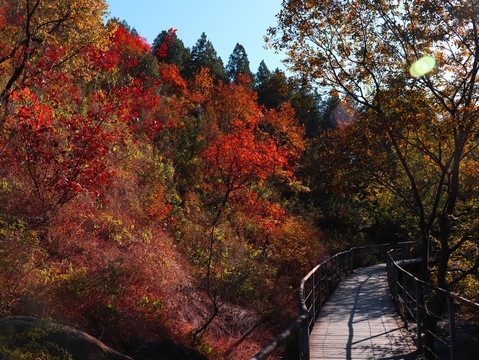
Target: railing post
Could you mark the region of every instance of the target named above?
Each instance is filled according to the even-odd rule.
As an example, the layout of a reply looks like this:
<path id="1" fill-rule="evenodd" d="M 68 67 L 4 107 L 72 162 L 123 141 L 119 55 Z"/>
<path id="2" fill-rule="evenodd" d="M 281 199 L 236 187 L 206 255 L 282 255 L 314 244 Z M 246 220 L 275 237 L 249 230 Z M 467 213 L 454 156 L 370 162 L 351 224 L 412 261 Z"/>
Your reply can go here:
<path id="1" fill-rule="evenodd" d="M 335 273 L 334 289 L 336 288 L 339 282 L 338 275 L 338 256 L 334 257 L 333 264 L 332 262 L 333 269 L 334 275 Z"/>
<path id="2" fill-rule="evenodd" d="M 348 277 L 351 273 L 351 268 L 350 257 L 350 253 L 349 250 L 347 254 L 345 254 L 346 271 L 345 274 L 347 275 L 344 277 Z"/>
<path id="3" fill-rule="evenodd" d="M 424 307 L 423 298 L 423 291 L 422 284 L 416 282 L 416 298 L 417 320 L 417 347 L 420 353 L 421 351 L 422 353 L 422 349 L 423 345 L 422 343 L 423 323 L 423 311 Z"/>
<path id="4" fill-rule="evenodd" d="M 336 290 L 337 278 L 338 274 L 338 270 L 336 264 L 336 258 L 334 257 L 332 258 L 331 259 L 331 279 L 332 281 L 331 292 L 332 294 L 335 288 Z"/>
<path id="5" fill-rule="evenodd" d="M 361 266 L 364 267 L 365 265 L 365 249 L 366 248 L 362 247 L 362 262 Z"/>
<path id="6" fill-rule="evenodd" d="M 411 255 L 409 249 L 409 244 L 405 243 L 404 246 L 404 252 L 405 250 L 404 256 L 404 260 L 409 259 L 410 262 L 411 260 Z"/>
<path id="7" fill-rule="evenodd" d="M 400 312 L 399 301 L 399 286 L 398 271 L 396 267 L 394 265 L 393 267 L 393 273 L 392 271 L 393 276 L 393 280 L 394 298 L 395 302 L 398 309 Z M 392 263 L 394 264 L 394 259 L 391 259 Z"/>
<path id="8" fill-rule="evenodd" d="M 336 256 L 336 268 L 337 280 L 336 285 L 337 285 L 341 282 L 342 278 L 341 271 L 341 260 L 339 256 Z"/>
<path id="9" fill-rule="evenodd" d="M 343 261 L 344 255 L 340 255 L 338 258 L 338 263 L 339 281 L 341 282 L 343 278 L 343 267 L 344 269 Z"/>
<path id="10" fill-rule="evenodd" d="M 321 309 L 323 304 L 322 299 L 322 267 L 321 265 L 318 269 L 319 281 L 319 309 Z"/>
<path id="11" fill-rule="evenodd" d="M 326 272 L 326 300 L 328 299 L 330 294 L 329 293 L 329 282 L 330 278 L 328 262 L 330 261 L 326 261 L 325 265 L 326 269 L 325 274 Z"/>
<path id="12" fill-rule="evenodd" d="M 353 248 L 349 251 L 351 251 L 351 273 L 353 272 L 354 268 L 354 248 Z"/>
<path id="13" fill-rule="evenodd" d="M 449 325 L 450 345 L 450 360 L 454 360 L 455 337 L 455 318 L 454 299 L 450 297 L 448 299 Z"/>
<path id="14" fill-rule="evenodd" d="M 406 277 L 404 273 L 402 275 L 402 289 L 403 309 L 402 308 L 403 315 L 403 319 L 405 324 L 405 328 L 409 330 L 409 326 L 407 318 L 407 310 L 406 312 L 407 306 L 407 300 L 406 281 Z"/>
<path id="15" fill-rule="evenodd" d="M 313 272 L 311 277 L 312 283 L 312 305 L 312 316 L 313 324 L 316 319 L 316 301 L 315 282 L 315 272 Z"/>
<path id="16" fill-rule="evenodd" d="M 336 285 L 338 285 L 341 281 L 341 260 L 338 255 L 336 258 L 336 273 L 337 278 Z"/>
<path id="17" fill-rule="evenodd" d="M 309 351 L 309 320 L 306 320 L 302 322 L 302 323 L 299 327 L 299 359 L 302 360 L 309 360 L 310 356 Z"/>

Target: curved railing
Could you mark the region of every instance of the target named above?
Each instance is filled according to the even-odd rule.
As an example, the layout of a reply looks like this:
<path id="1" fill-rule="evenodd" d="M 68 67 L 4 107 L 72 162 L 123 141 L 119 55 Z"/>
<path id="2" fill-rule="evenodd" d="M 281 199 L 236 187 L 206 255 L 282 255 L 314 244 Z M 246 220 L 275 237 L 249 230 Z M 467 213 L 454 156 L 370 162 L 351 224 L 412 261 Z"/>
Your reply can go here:
<path id="1" fill-rule="evenodd" d="M 316 320 L 323 306 L 339 283 L 353 272 L 353 269 L 378 263 L 385 262 L 388 250 L 394 249 L 399 256 L 400 253 L 403 259 L 412 258 L 411 248 L 413 243 L 411 241 L 397 244 L 384 244 L 359 247 L 355 247 L 337 254 L 315 266 L 301 281 L 299 291 L 299 316 L 277 337 L 273 341 L 249 360 L 261 360 L 266 359 L 298 331 L 299 339 L 299 360 L 309 360 L 309 336 L 314 326 Z"/>
<path id="2" fill-rule="evenodd" d="M 393 258 L 389 251 L 386 258 L 389 286 L 398 311 L 406 327 L 414 334 L 417 347 L 420 352 L 427 352 L 430 359 L 462 359 L 477 358 L 477 351 L 479 347 L 479 326 L 470 325 L 475 321 L 464 322 L 468 314 L 479 314 L 479 304 L 466 299 L 460 296 L 418 279 L 398 264 L 398 257 Z M 425 298 L 434 294 L 439 294 L 445 297 L 446 306 L 443 312 L 434 314 L 431 309 L 425 306 Z M 429 316 L 437 317 L 438 326 L 434 332 L 424 327 L 425 314 L 427 310 Z M 424 339 L 426 333 L 434 338 L 435 348 L 426 347 Z M 458 325 L 458 320 L 462 323 Z"/>

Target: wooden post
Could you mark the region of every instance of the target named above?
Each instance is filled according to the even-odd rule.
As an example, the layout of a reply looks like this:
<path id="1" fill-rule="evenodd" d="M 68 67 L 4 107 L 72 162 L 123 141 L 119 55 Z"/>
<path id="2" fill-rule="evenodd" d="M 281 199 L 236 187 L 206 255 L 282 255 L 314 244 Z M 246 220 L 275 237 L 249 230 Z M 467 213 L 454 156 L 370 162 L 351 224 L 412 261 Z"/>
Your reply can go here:
<path id="1" fill-rule="evenodd" d="M 310 356 L 309 347 L 309 321 L 305 319 L 299 327 L 299 359 L 302 360 L 309 360 Z"/>
<path id="2" fill-rule="evenodd" d="M 350 260 L 351 264 L 351 273 L 353 273 L 354 269 L 354 248 L 353 248 L 349 251 L 351 251 L 351 262 Z"/>
<path id="3" fill-rule="evenodd" d="M 420 353 L 421 351 L 422 353 L 423 342 L 422 344 L 423 322 L 423 314 L 424 308 L 423 295 L 423 291 L 422 284 L 416 282 L 416 298 L 417 320 L 417 347 Z"/>
<path id="4" fill-rule="evenodd" d="M 341 260 L 338 255 L 337 257 L 336 255 L 335 263 L 336 261 L 336 267 L 335 265 L 336 271 L 336 276 L 337 278 L 336 283 L 336 287 L 341 281 Z"/>
<path id="5" fill-rule="evenodd" d="M 322 267 L 321 265 L 318 269 L 319 281 L 319 309 L 321 309 L 323 304 L 322 299 Z"/>
<path id="6" fill-rule="evenodd" d="M 312 314 L 313 324 L 316 319 L 316 301 L 315 282 L 315 272 L 313 272 L 311 277 L 312 285 L 312 290 L 311 288 L 312 294 Z"/>
<path id="7" fill-rule="evenodd" d="M 351 253 L 350 258 L 350 274 L 352 274 L 354 269 L 354 249 L 351 249 L 350 252 Z"/>
<path id="8" fill-rule="evenodd" d="M 325 270 L 326 276 L 326 300 L 328 299 L 330 294 L 329 293 L 329 282 L 330 278 L 328 262 L 330 261 L 326 261 L 325 265 L 326 267 L 326 272 Z"/>
<path id="9" fill-rule="evenodd" d="M 409 327 L 409 325 L 407 319 L 407 310 L 406 312 L 407 306 L 407 300 L 406 281 L 406 277 L 404 273 L 402 275 L 402 289 L 403 309 L 402 308 L 403 315 L 403 319 L 405 324 L 405 328 L 408 329 Z"/>
<path id="10" fill-rule="evenodd" d="M 448 300 L 449 323 L 450 346 L 450 360 L 454 360 L 455 337 L 455 318 L 454 299 L 451 297 L 449 297 Z"/>

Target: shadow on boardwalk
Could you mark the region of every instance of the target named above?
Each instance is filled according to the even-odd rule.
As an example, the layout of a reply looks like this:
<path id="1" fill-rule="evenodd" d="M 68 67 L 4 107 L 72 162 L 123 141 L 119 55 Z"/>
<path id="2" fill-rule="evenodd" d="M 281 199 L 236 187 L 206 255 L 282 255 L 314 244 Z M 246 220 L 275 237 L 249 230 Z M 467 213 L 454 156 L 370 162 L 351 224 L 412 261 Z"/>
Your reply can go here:
<path id="1" fill-rule="evenodd" d="M 395 311 L 393 302 L 387 288 L 385 264 L 382 264 L 356 270 L 353 275 L 342 282 L 322 310 L 311 334 L 310 342 L 311 360 L 328 359 L 346 359 L 350 360 L 361 359 L 404 359 L 411 360 L 420 358 L 415 345 L 405 329 Z"/>

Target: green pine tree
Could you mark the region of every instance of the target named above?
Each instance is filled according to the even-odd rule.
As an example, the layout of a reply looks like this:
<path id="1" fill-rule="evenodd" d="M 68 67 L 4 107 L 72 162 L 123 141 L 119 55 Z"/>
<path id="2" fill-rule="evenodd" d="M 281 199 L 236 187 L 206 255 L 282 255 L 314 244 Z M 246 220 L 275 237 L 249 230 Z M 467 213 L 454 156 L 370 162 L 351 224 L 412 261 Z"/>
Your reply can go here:
<path id="1" fill-rule="evenodd" d="M 225 69 L 223 63 L 222 59 L 218 56 L 211 42 L 207 38 L 205 33 L 203 32 L 201 36 L 191 50 L 191 54 L 189 68 L 187 72 L 189 77 L 202 68 L 208 68 L 211 70 L 211 74 L 218 80 L 225 82 L 227 81 L 227 77 Z"/>
<path id="2" fill-rule="evenodd" d="M 178 38 L 176 34 L 172 35 L 166 31 L 162 31 L 154 40 L 152 46 L 152 50 L 155 55 L 163 43 L 167 42 L 167 53 L 165 57 L 157 57 L 159 61 L 169 64 L 175 64 L 178 68 L 182 76 L 186 76 L 188 69 L 190 61 L 190 53 L 189 49 L 185 47 L 183 41 Z M 169 41 L 166 40 L 168 35 L 173 37 L 173 39 Z"/>
<path id="3" fill-rule="evenodd" d="M 237 76 L 241 74 L 247 76 L 248 76 L 252 79 L 251 86 L 254 86 L 254 82 L 253 75 L 249 67 L 249 61 L 245 50 L 243 46 L 237 43 L 234 49 L 232 54 L 230 56 L 229 61 L 226 67 L 226 72 L 228 77 L 231 82 L 236 81 Z"/>
<path id="4" fill-rule="evenodd" d="M 278 108 L 279 105 L 285 102 L 289 102 L 292 97 L 292 90 L 287 77 L 284 72 L 278 69 L 274 70 L 268 78 L 267 74 L 268 72 L 266 66 L 262 67 L 260 64 L 261 74 L 259 72 L 257 77 L 258 85 L 256 88 L 258 95 L 258 102 L 266 107 L 270 109 Z"/>
<path id="5" fill-rule="evenodd" d="M 258 70 L 255 77 L 256 85 L 255 90 L 258 92 L 264 90 L 264 89 L 267 85 L 271 77 L 271 73 L 263 60 L 260 64 L 258 68 Z"/>
<path id="6" fill-rule="evenodd" d="M 296 116 L 302 125 L 304 125 L 307 137 L 316 137 L 320 131 L 327 127 L 327 123 L 323 123 L 324 110 L 321 106 L 321 97 L 315 89 L 306 81 L 301 81 L 293 86 L 293 93 L 291 101 L 291 104 L 295 110 Z"/>

